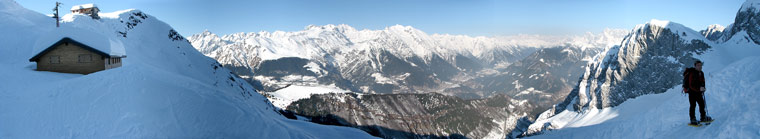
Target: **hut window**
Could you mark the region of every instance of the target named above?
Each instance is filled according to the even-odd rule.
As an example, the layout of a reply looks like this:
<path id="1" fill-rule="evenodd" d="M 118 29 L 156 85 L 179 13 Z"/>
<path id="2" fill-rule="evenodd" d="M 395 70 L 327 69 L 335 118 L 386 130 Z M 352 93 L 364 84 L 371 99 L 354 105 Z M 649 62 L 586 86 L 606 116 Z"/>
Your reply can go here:
<path id="1" fill-rule="evenodd" d="M 91 54 L 80 54 L 78 57 L 78 62 L 81 63 L 87 63 L 92 62 L 92 58 Z"/>
<path id="2" fill-rule="evenodd" d="M 50 56 L 49 60 L 51 61 L 49 62 L 55 64 L 60 63 L 60 56 L 54 55 L 56 56 Z"/>

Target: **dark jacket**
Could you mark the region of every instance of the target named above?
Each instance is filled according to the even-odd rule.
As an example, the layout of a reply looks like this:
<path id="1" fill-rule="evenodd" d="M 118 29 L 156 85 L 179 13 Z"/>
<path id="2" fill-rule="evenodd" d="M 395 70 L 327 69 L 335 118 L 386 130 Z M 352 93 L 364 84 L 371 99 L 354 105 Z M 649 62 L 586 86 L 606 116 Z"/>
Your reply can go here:
<path id="1" fill-rule="evenodd" d="M 688 80 L 688 93 L 700 93 L 700 87 L 705 87 L 705 82 L 704 73 L 701 71 L 694 69 L 692 69 L 691 74 L 687 75 L 689 76 L 687 80 Z"/>

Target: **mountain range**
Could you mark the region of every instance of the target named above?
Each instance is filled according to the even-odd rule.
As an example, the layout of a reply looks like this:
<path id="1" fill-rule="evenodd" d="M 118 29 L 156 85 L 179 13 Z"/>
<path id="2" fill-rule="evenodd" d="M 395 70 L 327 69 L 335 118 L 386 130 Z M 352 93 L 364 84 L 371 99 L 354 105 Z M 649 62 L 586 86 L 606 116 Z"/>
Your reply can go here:
<path id="1" fill-rule="evenodd" d="M 712 25 L 702 31 L 696 31 L 675 22 L 656 20 L 635 27 L 629 32 L 625 31 L 621 37 L 600 37 L 590 40 L 611 40 L 603 45 L 577 45 L 576 41 L 561 41 L 547 45 L 523 45 L 509 41 L 508 37 L 475 37 L 444 35 L 428 35 L 411 27 L 395 26 L 380 30 L 357 30 L 344 25 L 309 26 L 306 30 L 297 32 L 280 32 L 240 33 L 219 37 L 209 32 L 193 35 L 190 39 L 195 47 L 214 59 L 239 59 L 243 55 L 260 59 L 299 59 L 308 66 L 282 66 L 308 69 L 314 65 L 320 66 L 320 73 L 339 72 L 344 84 L 314 76 L 310 77 L 300 76 L 294 79 L 310 79 L 311 83 L 295 83 L 279 78 L 293 76 L 293 70 L 260 71 L 255 63 L 244 68 L 253 79 L 249 81 L 262 83 L 263 88 L 276 88 L 262 92 L 272 94 L 271 101 L 288 101 L 279 106 L 318 123 L 352 126 L 382 137 L 444 137 L 461 136 L 472 138 L 524 137 L 541 134 L 548 131 L 552 133 L 549 137 L 563 137 L 578 131 L 572 128 L 590 128 L 596 130 L 607 130 L 593 126 L 598 124 L 621 130 L 631 130 L 635 133 L 653 131 L 618 127 L 620 122 L 629 123 L 636 121 L 620 121 L 626 119 L 641 120 L 634 114 L 616 117 L 616 112 L 641 111 L 645 108 L 633 106 L 649 103 L 658 108 L 676 101 L 665 103 L 653 103 L 651 96 L 662 96 L 673 99 L 678 99 L 666 92 L 676 92 L 677 86 L 681 84 L 680 73 L 697 60 L 716 63 L 714 67 L 705 70 L 714 72 L 729 70 L 721 67 L 749 61 L 753 55 L 740 50 L 754 51 L 758 24 L 756 2 L 749 0 L 737 13 L 735 22 L 727 27 Z M 298 89 L 286 90 L 290 86 L 321 86 L 334 87 L 334 90 L 303 94 L 299 97 L 280 99 L 276 97 L 295 92 L 310 92 Z M 317 47 L 319 51 L 296 52 L 298 56 L 281 54 L 276 52 L 291 53 L 293 49 L 281 50 L 267 46 L 295 44 L 307 51 Z M 458 119 L 475 118 L 456 126 L 448 126 L 445 118 Z M 478 101 L 505 103 L 508 109 L 501 110 Z M 426 101 L 444 99 L 452 103 L 436 103 L 429 106 Z M 626 137 L 629 133 L 619 134 L 602 134 L 608 137 Z M 319 44 L 301 43 L 310 41 L 321 42 L 341 42 Z M 716 77 L 717 82 L 725 84 L 726 77 Z M 658 134 L 645 134 L 637 137 L 651 138 Z M 638 127 L 659 129 L 655 124 Z M 707 132 L 714 137 L 727 137 L 713 132 Z M 750 91 L 753 86 L 737 86 Z M 378 116 L 389 121 L 373 121 Z M 673 123 L 675 118 L 666 118 L 666 123 Z M 721 75 L 733 77 L 736 71 Z M 753 80 L 752 75 L 738 81 Z M 520 110 L 510 109 L 512 106 L 526 108 Z M 734 98 L 734 96 L 717 95 L 722 98 Z M 719 126 L 730 126 L 736 123 L 726 123 Z M 265 87 L 279 83 L 280 87 Z M 724 104 L 726 100 L 717 100 L 718 104 Z M 735 56 L 721 56 L 732 52 Z M 441 94 L 423 94 L 427 92 L 437 92 Z M 347 94 L 329 92 L 355 92 Z M 563 130 L 572 127 L 569 133 Z M 653 117 L 649 115 L 638 115 L 642 117 Z"/>
<path id="2" fill-rule="evenodd" d="M 652 20 L 629 31 L 608 29 L 598 34 L 590 33 L 578 36 L 553 36 L 525 35 L 482 37 L 442 34 L 429 34 L 409 26 L 396 25 L 379 30 L 359 30 L 347 25 L 307 26 L 303 31 L 239 33 L 220 36 L 207 31 L 187 37 L 181 36 L 171 26 L 146 12 L 133 9 L 98 14 L 98 18 L 83 14 L 65 14 L 59 28 L 51 17 L 26 9 L 12 0 L 0 0 L 0 74 L 0 134 L 0 138 L 331 138 L 513 138 L 525 137 L 546 138 L 758 138 L 760 129 L 757 93 L 760 89 L 760 75 L 756 71 L 760 64 L 760 0 L 747 0 L 737 12 L 734 23 L 727 26 L 714 25 L 698 32 L 672 21 Z M 56 42 L 45 36 L 61 31 L 91 32 L 101 37 L 88 38 L 122 42 L 125 57 L 122 66 L 85 75 L 40 71 L 28 59 L 43 50 L 46 42 Z M 707 86 L 706 97 L 708 113 L 717 120 L 710 125 L 697 128 L 687 126 L 687 96 L 681 92 L 681 72 L 697 60 L 703 60 Z"/>
<path id="3" fill-rule="evenodd" d="M 346 100 L 325 98 L 343 98 L 344 94 L 333 93 L 355 93 L 362 96 L 374 96 L 387 99 L 387 102 L 406 102 L 413 98 L 430 99 L 435 96 L 453 100 L 463 99 L 468 102 L 486 101 L 510 104 L 512 108 L 477 114 L 486 125 L 458 127 L 448 127 L 441 123 L 424 123 L 420 126 L 407 127 L 409 121 L 378 123 L 349 120 L 338 125 L 361 127 L 365 126 L 382 127 L 376 129 L 362 128 L 381 137 L 410 137 L 430 135 L 444 137 L 454 133 L 473 138 L 505 136 L 513 130 L 522 116 L 530 119 L 552 105 L 560 102 L 572 89 L 586 63 L 603 48 L 620 41 L 628 31 L 608 29 L 598 34 L 589 33 L 581 36 L 548 36 L 526 35 L 488 37 L 473 37 L 458 35 L 436 34 L 430 35 L 409 26 L 396 25 L 380 30 L 358 30 L 346 25 L 326 25 L 322 26 L 307 26 L 304 31 L 290 32 L 275 32 L 241 33 L 219 36 L 208 31 L 188 37 L 196 49 L 213 58 L 253 84 L 278 107 L 295 112 L 300 115 L 320 119 L 326 117 L 373 120 L 366 116 L 330 110 L 340 110 L 347 105 L 362 105 L 366 107 L 378 107 L 398 105 L 405 107 L 415 107 L 416 103 L 393 104 L 389 103 L 370 103 L 357 98 Z M 357 111 L 368 111 L 367 115 L 383 115 L 397 113 L 402 117 L 413 117 L 425 115 L 435 117 L 435 113 L 457 118 L 466 117 L 471 114 L 447 113 L 463 109 L 472 110 L 469 105 L 450 106 L 445 102 L 440 108 L 447 108 L 442 113 L 432 112 L 422 108 L 412 114 L 391 109 L 369 110 L 358 108 Z M 288 105 L 305 98 L 298 104 L 311 103 L 324 107 L 319 109 L 311 107 L 292 107 Z M 315 122 L 327 124 L 336 123 L 332 120 L 316 120 Z M 321 98 L 308 98 L 313 94 L 321 94 Z M 404 97 L 385 97 L 384 94 L 391 94 Z M 415 95 L 433 93 L 444 95 Z"/>
<path id="4" fill-rule="evenodd" d="M 599 34 L 588 34 L 581 36 L 557 37 L 547 37 L 526 35 L 497 37 L 474 37 L 454 35 L 427 34 L 411 27 L 398 25 L 389 27 L 383 30 L 357 30 L 347 25 L 327 25 L 323 26 L 308 26 L 304 31 L 292 32 L 277 32 L 241 33 L 219 36 L 208 31 L 187 37 L 197 49 L 208 56 L 216 59 L 242 77 L 256 85 L 264 92 L 270 92 L 291 85 L 311 86 L 318 85 L 330 86 L 352 92 L 375 94 L 402 93 L 416 93 L 439 92 L 464 98 L 484 98 L 503 93 L 514 94 L 535 86 L 523 83 L 518 85 L 525 88 L 505 89 L 503 85 L 495 85 L 501 82 L 512 83 L 520 79 L 487 78 L 484 76 L 506 76 L 510 74 L 524 78 L 544 73 L 518 73 L 505 71 L 508 66 L 544 49 L 564 49 L 570 55 L 571 60 L 578 61 L 589 58 L 602 48 L 620 41 L 627 31 L 609 29 Z M 576 76 L 563 73 L 557 77 L 568 77 L 563 80 L 574 80 Z M 573 69 L 582 69 L 583 63 L 573 63 Z M 536 61 L 542 59 L 533 56 Z M 300 80 L 288 80 L 295 78 Z"/>

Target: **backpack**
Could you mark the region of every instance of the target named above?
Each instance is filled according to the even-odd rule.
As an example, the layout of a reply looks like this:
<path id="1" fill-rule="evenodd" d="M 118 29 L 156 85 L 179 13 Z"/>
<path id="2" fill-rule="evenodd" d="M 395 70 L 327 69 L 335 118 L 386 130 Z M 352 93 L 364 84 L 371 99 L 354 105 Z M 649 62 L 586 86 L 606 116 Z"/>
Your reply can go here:
<path id="1" fill-rule="evenodd" d="M 684 71 L 683 76 L 682 89 L 683 87 L 683 93 L 688 93 L 689 87 L 689 86 L 691 83 L 689 81 L 689 77 L 693 75 L 690 74 L 693 74 L 696 69 L 692 67 L 693 68 L 688 68 Z"/>

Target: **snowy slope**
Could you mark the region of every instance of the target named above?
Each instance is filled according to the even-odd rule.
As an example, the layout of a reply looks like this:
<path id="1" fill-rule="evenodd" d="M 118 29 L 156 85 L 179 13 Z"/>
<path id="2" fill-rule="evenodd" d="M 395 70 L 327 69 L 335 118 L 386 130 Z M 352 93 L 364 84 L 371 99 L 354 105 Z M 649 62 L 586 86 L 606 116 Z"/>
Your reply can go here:
<path id="1" fill-rule="evenodd" d="M 680 92 L 680 86 L 676 86 L 661 94 L 647 95 L 629 100 L 616 107 L 600 109 L 582 112 L 565 111 L 545 121 L 539 121 L 535 123 L 544 123 L 548 121 L 554 121 L 552 126 L 562 127 L 561 129 L 548 131 L 544 134 L 533 137 L 540 138 L 755 138 L 760 137 L 760 122 L 755 118 L 760 116 L 758 96 L 756 92 L 760 92 L 760 75 L 756 72 L 760 65 L 760 51 L 760 47 L 751 42 L 740 44 L 725 44 L 704 55 L 698 56 L 705 61 L 704 69 L 707 85 L 706 97 L 707 109 L 710 116 L 716 119 L 710 126 L 697 128 L 686 126 L 688 120 L 688 97 Z"/>
<path id="2" fill-rule="evenodd" d="M 60 28 L 55 28 L 55 20 L 22 7 L 12 0 L 0 0 L 0 42 L 4 42 L 0 48 L 0 77 L 0 138 L 372 138 L 367 134 L 357 129 L 320 125 L 287 119 L 278 114 L 266 98 L 260 95 L 246 82 L 232 74 L 213 59 L 204 56 L 183 39 L 172 38 L 173 29 L 163 22 L 138 10 L 128 10 L 111 13 L 102 13 L 99 21 L 83 15 L 67 15 Z M 36 54 L 32 46 L 45 34 L 54 32 L 59 29 L 72 30 L 83 30 L 105 34 L 104 38 L 120 40 L 129 56 L 123 60 L 123 67 L 107 70 L 85 75 L 35 71 L 35 64 L 28 62 L 28 58 Z"/>
<path id="3" fill-rule="evenodd" d="M 680 72 L 673 73 L 669 70 L 677 66 L 660 67 L 639 63 L 634 63 L 644 68 L 631 70 L 630 73 L 643 71 L 649 75 L 645 80 L 621 80 L 634 85 L 621 85 L 609 84 L 603 80 L 595 82 L 596 78 L 583 78 L 578 87 L 580 88 L 576 95 L 571 94 L 563 103 L 541 114 L 536 122 L 531 125 L 527 135 L 543 132 L 543 135 L 532 136 L 538 138 L 704 138 L 760 138 L 760 123 L 756 118 L 760 113 L 758 109 L 757 93 L 760 89 L 760 76 L 756 72 L 760 65 L 760 46 L 752 34 L 758 32 L 755 14 L 760 1 L 748 0 L 737 13 L 736 22 L 724 30 L 719 26 L 712 26 L 699 35 L 692 30 L 674 23 L 654 20 L 645 26 L 658 26 L 667 28 L 658 34 L 678 34 L 664 37 L 652 37 L 656 45 L 639 45 L 651 47 L 668 47 L 682 41 L 697 43 L 702 42 L 711 46 L 705 51 L 698 51 L 675 55 L 676 57 L 667 58 L 669 62 L 679 63 L 690 68 L 692 62 L 682 56 L 691 56 L 704 62 L 704 71 L 706 79 L 706 100 L 708 115 L 718 120 L 711 125 L 698 128 L 686 126 L 688 120 L 688 98 L 686 94 L 681 93 L 680 83 L 674 84 L 669 80 L 680 80 Z M 661 92 L 653 91 L 648 94 L 640 94 L 630 98 L 615 106 L 598 105 L 601 99 L 630 94 L 641 88 L 653 88 L 647 85 L 653 82 L 663 82 L 672 86 Z M 624 47 L 637 48 L 637 46 L 627 44 L 643 44 L 652 43 L 648 40 L 633 40 L 626 38 L 619 47 L 611 47 L 602 55 L 605 60 L 590 63 L 591 67 L 602 62 L 607 63 L 607 57 L 613 57 L 610 61 L 614 62 L 614 57 L 623 57 L 626 53 L 609 53 L 609 51 L 623 51 Z M 609 93 L 601 98 L 595 98 L 594 91 L 595 86 L 610 88 L 621 87 L 627 90 L 622 92 Z M 603 64 L 612 67 L 609 69 L 626 68 L 627 64 Z M 685 50 L 670 47 L 671 51 L 659 54 L 681 53 Z M 629 36 L 641 38 L 646 32 L 635 31 Z M 601 68 L 591 68 L 586 70 L 586 76 L 593 73 Z M 661 78 L 674 73 L 677 79 Z M 646 59 L 654 56 L 641 56 L 636 58 Z M 709 38 L 711 34 L 717 36 L 721 38 Z M 667 75 L 657 75 L 663 72 L 669 73 Z M 656 32 L 659 30 L 651 30 L 647 32 Z M 690 44 L 685 47 L 695 47 Z"/>

